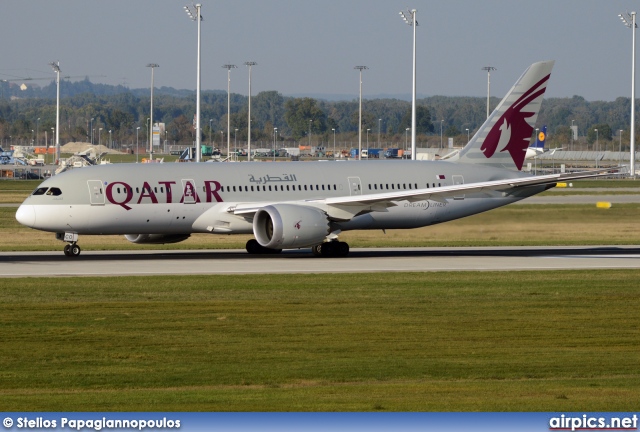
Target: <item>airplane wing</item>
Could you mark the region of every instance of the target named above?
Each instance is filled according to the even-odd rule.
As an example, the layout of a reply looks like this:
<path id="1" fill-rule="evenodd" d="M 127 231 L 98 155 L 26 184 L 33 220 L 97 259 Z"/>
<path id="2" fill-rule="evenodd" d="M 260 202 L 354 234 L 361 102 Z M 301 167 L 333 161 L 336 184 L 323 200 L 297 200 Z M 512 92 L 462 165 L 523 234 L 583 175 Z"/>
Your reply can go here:
<path id="1" fill-rule="evenodd" d="M 407 201 L 412 202 L 429 200 L 445 202 L 447 198 L 452 198 L 459 195 L 487 191 L 503 191 L 511 189 L 552 184 L 566 181 L 617 174 L 617 170 L 600 170 L 598 171 L 587 171 L 572 173 L 543 175 L 454 185 L 438 187 L 353 196 L 335 197 L 313 200 L 297 201 L 291 203 L 321 208 L 326 211 L 329 216 L 335 219 L 348 220 L 355 215 L 375 211 L 385 211 L 389 207 L 396 206 L 398 201 Z M 276 203 L 248 203 L 240 204 L 229 210 L 232 214 L 250 216 L 261 208 Z"/>

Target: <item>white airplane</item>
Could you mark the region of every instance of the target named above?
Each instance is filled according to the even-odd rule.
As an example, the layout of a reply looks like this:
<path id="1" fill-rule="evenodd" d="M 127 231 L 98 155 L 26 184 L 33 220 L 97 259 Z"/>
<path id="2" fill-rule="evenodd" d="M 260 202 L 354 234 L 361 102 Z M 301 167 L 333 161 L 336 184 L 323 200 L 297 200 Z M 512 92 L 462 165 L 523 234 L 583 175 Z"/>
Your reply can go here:
<path id="1" fill-rule="evenodd" d="M 562 181 L 597 176 L 603 173 L 586 172 L 532 177 L 520 172 L 554 61 L 534 63 L 523 74 L 464 149 L 454 161 L 372 161 L 261 163 L 118 164 L 88 167 L 69 171 L 46 180 L 17 209 L 16 218 L 21 224 L 40 230 L 56 233 L 57 238 L 68 243 L 64 249 L 65 255 L 73 257 L 80 255 L 79 236 L 123 234 L 130 242 L 159 244 L 184 241 L 193 233 L 228 234 L 252 234 L 256 237 L 247 242 L 246 251 L 254 254 L 279 252 L 283 249 L 311 248 L 315 256 L 347 256 L 350 247 L 337 236 L 347 230 L 416 228 L 449 221 L 507 205 L 539 193 Z"/>
<path id="2" fill-rule="evenodd" d="M 558 150 L 560 150 L 563 148 L 559 148 L 549 149 L 545 148 L 546 142 L 547 131 L 547 127 L 545 124 L 539 131 L 536 137 L 535 143 L 531 146 L 527 148 L 526 152 L 525 159 L 529 159 L 534 158 L 548 152 L 552 155 Z"/>

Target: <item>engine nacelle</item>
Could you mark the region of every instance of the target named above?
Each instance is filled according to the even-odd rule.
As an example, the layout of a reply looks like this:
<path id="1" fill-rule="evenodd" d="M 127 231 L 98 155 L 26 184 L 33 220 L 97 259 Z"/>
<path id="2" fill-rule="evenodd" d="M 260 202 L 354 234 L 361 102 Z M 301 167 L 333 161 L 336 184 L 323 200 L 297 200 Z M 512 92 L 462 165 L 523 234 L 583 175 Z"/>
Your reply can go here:
<path id="1" fill-rule="evenodd" d="M 126 234 L 125 238 L 129 241 L 136 244 L 160 244 L 177 243 L 185 240 L 189 238 L 191 234 L 171 234 L 167 235 L 163 234 Z"/>
<path id="2" fill-rule="evenodd" d="M 256 212 L 253 219 L 253 231 L 256 239 L 261 246 L 273 249 L 300 248 L 311 246 L 322 242 L 330 232 L 330 225 L 327 215 L 319 209 L 299 205 L 287 204 L 278 204 L 264 207 Z"/>

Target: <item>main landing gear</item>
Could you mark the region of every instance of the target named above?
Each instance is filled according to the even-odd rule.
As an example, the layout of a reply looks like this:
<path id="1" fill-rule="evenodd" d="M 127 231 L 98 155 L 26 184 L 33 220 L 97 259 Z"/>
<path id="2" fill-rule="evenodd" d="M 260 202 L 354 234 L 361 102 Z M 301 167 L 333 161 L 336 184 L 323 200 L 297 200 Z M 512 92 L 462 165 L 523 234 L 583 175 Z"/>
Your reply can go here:
<path id="1" fill-rule="evenodd" d="M 280 249 L 274 249 L 266 248 L 260 245 L 256 239 L 250 239 L 246 244 L 246 249 L 249 254 L 278 254 L 283 251 Z"/>
<path id="2" fill-rule="evenodd" d="M 346 257 L 349 252 L 349 245 L 345 242 L 334 240 L 325 242 L 312 246 L 311 250 L 314 256 L 329 258 Z M 271 249 L 261 246 L 255 239 L 251 239 L 246 244 L 246 249 L 249 254 L 278 254 L 283 251 L 280 249 Z"/>
<path id="3" fill-rule="evenodd" d="M 334 240 L 315 245 L 311 249 L 314 256 L 319 257 L 346 257 L 349 252 L 349 247 L 348 243 L 340 241 Z"/>
<path id="4" fill-rule="evenodd" d="M 78 257 L 81 252 L 81 248 L 77 245 L 78 237 L 78 233 L 56 233 L 56 239 L 69 243 L 64 247 L 64 252 L 65 256 L 70 257 Z"/>

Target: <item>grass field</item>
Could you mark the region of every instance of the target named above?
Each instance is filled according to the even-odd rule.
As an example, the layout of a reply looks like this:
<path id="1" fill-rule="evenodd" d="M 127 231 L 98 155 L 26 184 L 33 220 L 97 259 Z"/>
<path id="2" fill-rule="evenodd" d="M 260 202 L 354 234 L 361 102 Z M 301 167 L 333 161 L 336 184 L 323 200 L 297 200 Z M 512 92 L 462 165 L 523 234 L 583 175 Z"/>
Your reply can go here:
<path id="1" fill-rule="evenodd" d="M 526 411 L 633 411 L 640 397 L 640 325 L 637 271 L 615 271 L 392 274 L 243 276 L 17 279 L 1 279 L 0 404 L 1 411 Z"/>
<path id="2" fill-rule="evenodd" d="M 609 271 L 417 273 L 325 275 L 234 276 L 0 279 L 0 411 L 15 411 L 633 411 L 640 397 L 640 331 L 638 271 L 613 270 Z M 413 246 L 561 245 L 640 244 L 640 231 L 637 227 L 640 204 L 624 204 L 605 210 L 585 205 L 515 205 L 449 223 L 413 230 L 359 231 L 340 235 L 354 247 Z M 15 220 L 15 208 L 0 208 L 0 250 L 61 250 L 63 245 L 52 235 L 20 226 Z M 195 235 L 188 241 L 163 248 L 243 248 L 248 236 Z M 80 237 L 83 250 L 142 249 L 118 236 Z M 39 182 L 0 181 L 0 202 L 20 202 Z M 574 187 L 629 187 L 629 181 L 584 182 Z"/>

